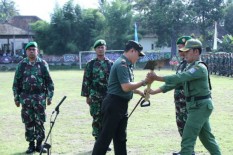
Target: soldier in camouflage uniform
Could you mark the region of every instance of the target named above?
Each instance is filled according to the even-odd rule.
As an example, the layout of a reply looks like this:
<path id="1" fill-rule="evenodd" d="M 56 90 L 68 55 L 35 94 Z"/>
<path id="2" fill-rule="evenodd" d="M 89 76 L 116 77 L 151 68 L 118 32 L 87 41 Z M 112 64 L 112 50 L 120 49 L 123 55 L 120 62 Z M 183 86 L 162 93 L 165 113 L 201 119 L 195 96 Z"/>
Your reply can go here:
<path id="1" fill-rule="evenodd" d="M 210 71 L 209 69 L 211 75 L 212 73 L 213 75 L 214 67 L 214 54 L 211 54 L 210 57 Z"/>
<path id="2" fill-rule="evenodd" d="M 218 54 L 220 55 L 219 60 L 219 65 L 218 65 L 219 67 L 218 72 L 219 70 L 219 75 L 223 75 L 224 76 L 225 60 L 225 58 L 224 54 L 220 53 L 222 54 Z"/>
<path id="3" fill-rule="evenodd" d="M 176 112 L 176 121 L 179 133 L 182 138 L 182 135 L 183 131 L 187 116 L 186 104 L 185 99 L 183 87 L 182 86 L 180 87 L 175 89 L 174 93 L 174 97 Z M 184 61 L 184 53 L 179 51 L 179 56 L 181 59 L 181 61 L 176 71 L 176 74 L 181 73 L 185 68 L 187 63 L 185 59 Z M 189 36 L 181 36 L 177 41 L 177 45 L 178 49 L 184 47 L 187 40 L 191 39 L 191 37 Z"/>
<path id="4" fill-rule="evenodd" d="M 94 48 L 96 52 L 97 58 L 94 59 L 88 62 L 84 71 L 81 96 L 87 97 L 86 98 L 86 102 L 90 107 L 90 114 L 93 118 L 92 127 L 93 129 L 92 134 L 95 138 L 96 139 L 98 138 L 101 127 L 101 120 L 102 122 L 101 115 L 101 104 L 103 100 L 106 95 L 107 89 L 108 80 L 110 72 L 111 67 L 113 63 L 113 62 L 106 57 L 105 58 L 106 46 L 106 42 L 103 40 L 97 40 L 94 45 Z"/>
<path id="5" fill-rule="evenodd" d="M 29 42 L 26 46 L 26 51 L 27 57 L 22 60 L 18 65 L 15 74 L 13 85 L 14 100 L 17 107 L 22 106 L 21 114 L 22 120 L 25 125 L 25 135 L 26 139 L 29 143 L 28 151 L 27 149 L 26 153 L 29 154 L 35 151 L 40 152 L 42 147 L 42 142 L 45 138 L 45 134 L 44 123 L 46 119 L 45 111 L 46 107 L 46 98 L 47 100 L 47 105 L 50 105 L 52 100 L 54 89 L 54 85 L 49 73 L 48 64 L 43 60 L 38 57 L 38 50 L 36 42 Z M 37 144 L 35 148 L 35 140 L 37 140 Z M 47 152 L 43 148 L 42 152 Z"/>
<path id="6" fill-rule="evenodd" d="M 230 61 L 229 59 L 230 69 L 229 76 L 233 76 L 233 53 L 229 53 L 230 55 Z"/>
<path id="7" fill-rule="evenodd" d="M 225 65 L 224 70 L 224 76 L 228 76 L 228 70 L 229 60 L 228 53 L 225 53 L 224 56 L 225 61 L 224 62 L 224 67 Z"/>
<path id="8" fill-rule="evenodd" d="M 186 121 L 188 113 L 187 111 L 185 97 L 184 93 L 184 89 L 183 86 L 178 86 L 180 87 L 175 88 L 174 94 L 174 98 L 176 113 L 176 122 L 180 136 L 182 137 L 184 128 Z M 187 63 L 185 59 L 184 58 L 184 52 L 181 52 L 179 49 L 180 49 L 185 46 L 186 41 L 192 38 L 189 36 L 183 36 L 179 38 L 178 37 L 177 44 L 176 42 L 178 48 L 179 53 L 179 57 L 181 58 L 181 61 L 178 67 L 177 66 L 176 74 L 183 72 L 186 67 Z M 176 154 L 176 153 L 177 152 L 173 153 Z"/>
<path id="9" fill-rule="evenodd" d="M 218 71 L 218 61 L 219 63 L 218 59 L 218 55 L 216 54 L 214 54 L 213 61 L 213 73 L 216 75 Z"/>

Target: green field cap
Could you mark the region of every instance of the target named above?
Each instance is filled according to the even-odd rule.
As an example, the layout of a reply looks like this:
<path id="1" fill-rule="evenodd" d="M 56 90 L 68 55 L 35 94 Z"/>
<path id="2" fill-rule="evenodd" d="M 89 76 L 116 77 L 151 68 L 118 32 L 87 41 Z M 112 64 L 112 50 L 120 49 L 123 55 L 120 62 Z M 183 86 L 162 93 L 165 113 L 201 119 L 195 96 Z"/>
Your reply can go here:
<path id="1" fill-rule="evenodd" d="M 187 41 L 184 47 L 179 50 L 182 51 L 184 52 L 194 48 L 202 48 L 202 43 L 197 39 L 191 39 Z"/>

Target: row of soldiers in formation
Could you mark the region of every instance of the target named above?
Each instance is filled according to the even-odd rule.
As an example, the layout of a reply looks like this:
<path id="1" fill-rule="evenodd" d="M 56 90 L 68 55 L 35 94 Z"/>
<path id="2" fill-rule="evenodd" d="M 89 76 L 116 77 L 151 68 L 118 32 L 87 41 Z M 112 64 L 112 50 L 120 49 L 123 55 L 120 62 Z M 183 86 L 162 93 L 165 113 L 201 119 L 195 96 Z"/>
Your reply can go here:
<path id="1" fill-rule="evenodd" d="M 206 54 L 203 54 L 201 60 L 206 63 L 209 69 L 210 74 L 213 74 L 223 76 L 233 76 L 233 53 L 225 53 L 221 52 L 223 53 Z"/>

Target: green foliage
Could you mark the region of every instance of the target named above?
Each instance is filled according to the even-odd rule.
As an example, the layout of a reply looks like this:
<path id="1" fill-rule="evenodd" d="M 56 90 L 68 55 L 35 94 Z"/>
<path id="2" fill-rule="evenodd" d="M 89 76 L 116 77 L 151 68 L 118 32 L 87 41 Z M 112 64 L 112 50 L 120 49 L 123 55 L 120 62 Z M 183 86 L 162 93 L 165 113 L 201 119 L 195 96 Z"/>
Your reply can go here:
<path id="1" fill-rule="evenodd" d="M 156 34 L 158 37 L 157 46 L 171 46 L 172 48 L 173 55 L 175 55 L 176 47 L 175 42 L 178 36 L 183 35 L 190 35 L 190 33 L 198 33 L 198 29 L 203 37 L 204 45 L 208 36 L 208 32 L 213 26 L 214 21 L 219 21 L 223 16 L 223 9 L 224 5 L 223 0 L 188 0 L 190 1 L 176 0 L 134 0 L 135 4 L 134 6 L 137 11 L 141 12 L 142 16 L 141 18 L 144 26 L 145 26 L 149 33 Z"/>
<path id="2" fill-rule="evenodd" d="M 81 42 L 79 46 L 82 47 L 79 49 L 84 50 L 91 50 L 92 47 L 95 41 L 100 38 L 104 38 L 105 37 L 103 34 L 105 23 L 104 25 L 105 19 L 105 18 L 101 12 L 95 9 L 88 9 L 83 11 L 83 18 L 81 26 L 79 28 L 81 33 L 80 38 Z"/>
<path id="3" fill-rule="evenodd" d="M 233 35 L 233 3 L 232 3 L 228 5 L 225 11 L 225 18 L 224 16 L 225 21 L 224 26 L 225 30 L 227 30 L 229 34 Z"/>
<path id="4" fill-rule="evenodd" d="M 140 0 L 136 0 L 135 9 L 144 13 L 141 18 L 142 20 L 142 25 L 147 29 L 150 34 L 154 34 L 158 35 L 157 46 L 161 47 L 164 46 L 171 46 L 172 48 L 173 55 L 175 55 L 176 49 L 176 39 L 177 39 L 179 35 L 184 35 L 183 32 L 188 23 L 190 23 L 189 18 L 189 13 L 185 4 L 182 0 L 175 0 L 177 1 L 169 0 L 156 0 L 158 1 L 148 0 L 144 1 Z"/>
<path id="5" fill-rule="evenodd" d="M 49 29 L 50 29 L 49 25 L 50 27 L 49 23 L 48 23 L 44 21 L 40 20 L 41 21 L 38 21 L 30 25 L 32 29 L 35 33 L 35 40 L 39 41 L 38 44 L 39 42 L 39 47 L 41 50 L 45 50 L 46 51 L 49 44 L 52 44 L 52 42 L 48 36 L 49 36 Z"/>
<path id="6" fill-rule="evenodd" d="M 83 11 L 79 5 L 74 5 L 72 0 L 70 0 L 61 8 L 57 6 L 54 11 L 51 18 L 51 22 L 49 25 L 43 24 L 34 24 L 33 29 L 36 33 L 36 40 L 39 44 L 46 54 L 50 54 L 61 55 L 67 53 L 76 53 L 83 50 L 90 50 L 93 43 L 99 35 L 104 28 L 105 17 L 96 9 L 85 9 Z"/>
<path id="7" fill-rule="evenodd" d="M 50 54 L 55 54 L 59 55 L 67 53 L 75 53 L 82 51 L 91 50 L 94 42 L 98 39 L 105 39 L 107 43 L 108 49 L 120 49 L 124 48 L 124 44 L 127 40 L 134 39 L 134 23 L 136 22 L 138 26 L 138 35 L 140 39 L 143 34 L 157 35 L 157 47 L 167 46 L 171 46 L 172 55 L 176 55 L 176 39 L 182 35 L 189 35 L 193 33 L 198 37 L 202 39 L 204 47 L 212 46 L 213 25 L 214 21 L 219 21 L 223 16 L 223 9 L 225 6 L 222 0 L 190 0 L 186 1 L 180 0 L 123 0 L 101 1 L 99 9 L 83 9 L 78 5 L 73 5 L 73 0 L 69 0 L 62 8 L 56 7 L 51 17 L 51 23 L 47 25 L 43 24 L 36 25 L 32 28 L 36 33 L 36 40 L 45 53 Z M 230 7 L 226 11 L 225 21 L 229 24 L 225 24 L 226 29 L 232 34 L 232 10 Z M 46 28 L 40 28 L 44 26 Z"/>
<path id="8" fill-rule="evenodd" d="M 224 1 L 222 0 L 190 0 L 189 8 L 190 10 L 193 14 L 192 18 L 193 24 L 197 25 L 197 26 L 199 29 L 203 38 L 203 46 L 205 49 L 206 45 L 206 39 L 208 35 L 208 29 L 213 27 L 214 21 L 218 21 L 223 18 L 223 7 Z"/>
<path id="9" fill-rule="evenodd" d="M 19 13 L 15 6 L 15 2 L 11 0 L 1 0 L 0 3 L 0 22 L 4 22 L 8 20 L 10 18 L 16 15 L 19 15 Z"/>
<path id="10" fill-rule="evenodd" d="M 108 45 L 108 49 L 121 49 L 123 48 L 131 29 L 132 29 L 132 17 L 133 13 L 131 7 L 131 5 L 124 1 L 120 0 L 115 0 L 110 3 L 104 3 L 104 4 L 101 9 L 106 20 L 104 34 Z M 133 33 L 132 30 L 131 33 Z"/>
<path id="11" fill-rule="evenodd" d="M 233 50 L 233 36 L 228 34 L 224 36 L 223 35 L 223 39 L 221 45 L 220 51 L 229 52 L 230 53 L 231 52 L 232 54 Z"/>

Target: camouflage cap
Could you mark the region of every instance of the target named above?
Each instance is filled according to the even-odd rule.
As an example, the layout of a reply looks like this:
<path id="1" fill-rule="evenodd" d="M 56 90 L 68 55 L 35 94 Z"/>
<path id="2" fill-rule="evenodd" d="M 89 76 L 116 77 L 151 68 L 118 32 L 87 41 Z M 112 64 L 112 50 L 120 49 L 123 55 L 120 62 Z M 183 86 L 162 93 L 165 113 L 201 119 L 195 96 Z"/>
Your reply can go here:
<path id="1" fill-rule="evenodd" d="M 30 42 L 26 45 L 25 50 L 26 50 L 30 47 L 36 47 L 37 49 L 38 46 L 36 42 Z"/>
<path id="2" fill-rule="evenodd" d="M 192 39 L 192 37 L 190 36 L 183 36 L 179 38 L 178 39 L 176 43 L 178 46 L 178 44 L 182 44 L 185 45 L 186 41 L 190 39 Z"/>
<path id="3" fill-rule="evenodd" d="M 94 49 L 99 46 L 105 45 L 106 47 L 106 41 L 102 39 L 97 40 L 94 44 Z"/>
<path id="4" fill-rule="evenodd" d="M 194 48 L 202 48 L 202 43 L 197 39 L 192 39 L 188 40 L 183 48 L 179 49 L 179 50 L 184 52 Z"/>
<path id="5" fill-rule="evenodd" d="M 142 45 L 137 42 L 132 40 L 130 40 L 126 43 L 125 50 L 126 51 L 127 51 L 131 49 L 132 48 L 133 48 L 139 52 L 140 53 L 139 56 L 145 56 L 145 54 L 143 51 L 142 53 L 143 47 L 141 46 Z"/>

